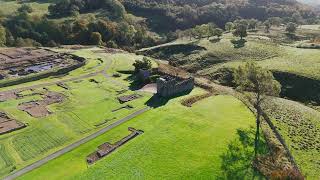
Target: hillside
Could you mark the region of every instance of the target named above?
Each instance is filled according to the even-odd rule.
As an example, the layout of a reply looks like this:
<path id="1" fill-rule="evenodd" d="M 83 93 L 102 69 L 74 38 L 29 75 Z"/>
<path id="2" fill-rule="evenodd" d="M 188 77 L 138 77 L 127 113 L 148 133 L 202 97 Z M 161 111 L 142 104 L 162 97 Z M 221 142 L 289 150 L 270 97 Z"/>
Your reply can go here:
<path id="1" fill-rule="evenodd" d="M 319 6 L 320 4 L 320 2 L 317 0 L 298 0 L 299 2 L 311 5 L 315 5 Z"/>
<path id="2" fill-rule="evenodd" d="M 2 4 L 0 8 L 0 15 L 2 27 L 0 25 L 0 45 L 11 46 L 56 46 L 64 44 L 100 45 L 115 48 L 121 48 L 130 51 L 144 47 L 148 47 L 168 41 L 172 38 L 170 32 L 182 29 L 188 29 L 200 24 L 211 23 L 218 25 L 220 28 L 224 28 L 225 24 L 240 18 L 253 18 L 263 22 L 270 17 L 280 17 L 287 20 L 294 21 L 303 19 L 306 21 L 315 22 L 316 14 L 309 8 L 291 0 L 273 1 L 251 1 L 219 0 L 191 1 L 179 0 L 175 1 L 133 0 L 110 0 L 96 1 L 92 0 L 50 1 L 27 1 L 22 2 L 11 0 L 0 0 Z M 161 38 L 156 34 L 161 34 Z"/>
<path id="3" fill-rule="evenodd" d="M 289 0 L 284 0 L 280 1 L 276 0 L 271 1 L 265 0 L 254 1 L 240 0 L 207 0 L 203 1 L 183 0 L 162 1 L 152 0 L 123 0 L 123 5 L 126 7 L 127 11 L 135 15 L 147 18 L 150 25 L 154 31 L 166 32 L 169 31 L 174 31 L 178 29 L 184 29 L 192 27 L 198 24 L 202 24 L 211 22 L 221 27 L 224 27 L 225 23 L 240 18 L 254 18 L 263 21 L 270 17 L 275 17 L 290 18 L 295 13 L 300 13 L 305 18 L 311 18 L 315 16 L 311 9 L 295 1 Z"/>

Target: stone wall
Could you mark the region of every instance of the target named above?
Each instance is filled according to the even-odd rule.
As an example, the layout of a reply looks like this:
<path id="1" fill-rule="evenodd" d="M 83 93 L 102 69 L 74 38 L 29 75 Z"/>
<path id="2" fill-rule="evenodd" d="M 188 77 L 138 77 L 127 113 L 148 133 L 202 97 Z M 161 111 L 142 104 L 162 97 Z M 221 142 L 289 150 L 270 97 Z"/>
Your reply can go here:
<path id="1" fill-rule="evenodd" d="M 170 97 L 186 92 L 191 91 L 194 87 L 194 78 L 181 79 L 170 77 L 166 77 L 168 78 L 159 78 L 157 81 L 157 89 L 158 95 L 162 96 L 163 97 Z"/>

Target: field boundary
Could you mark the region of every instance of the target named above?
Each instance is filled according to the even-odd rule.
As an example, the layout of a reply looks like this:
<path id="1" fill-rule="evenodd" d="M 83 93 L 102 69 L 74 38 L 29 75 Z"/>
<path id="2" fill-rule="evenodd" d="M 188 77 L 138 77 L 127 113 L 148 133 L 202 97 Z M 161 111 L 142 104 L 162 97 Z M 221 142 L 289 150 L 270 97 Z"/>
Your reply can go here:
<path id="1" fill-rule="evenodd" d="M 4 178 L 4 180 L 12 180 L 35 169 L 60 156 L 68 152 L 69 152 L 83 144 L 88 142 L 114 128 L 130 120 L 135 117 L 144 113 L 151 109 L 152 108 L 146 107 L 144 108 L 139 110 L 123 118 L 104 128 L 70 145 L 62 149 L 55 152 L 56 153 L 51 154 L 36 162 L 32 164 L 14 172 L 10 175 Z"/>

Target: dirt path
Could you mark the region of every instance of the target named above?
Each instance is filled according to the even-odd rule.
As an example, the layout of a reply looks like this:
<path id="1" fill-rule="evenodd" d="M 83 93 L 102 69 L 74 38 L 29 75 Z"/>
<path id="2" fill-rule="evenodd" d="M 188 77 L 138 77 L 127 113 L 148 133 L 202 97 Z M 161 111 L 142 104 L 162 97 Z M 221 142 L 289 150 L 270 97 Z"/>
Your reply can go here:
<path id="1" fill-rule="evenodd" d="M 4 180 L 12 180 L 35 169 L 45 164 L 51 160 L 56 158 L 70 151 L 91 140 L 124 123 L 141 114 L 151 109 L 148 107 L 146 107 L 133 113 L 108 126 L 74 143 L 52 154 L 51 154 L 44 158 L 22 169 L 16 171 L 10 175 L 4 178 Z"/>

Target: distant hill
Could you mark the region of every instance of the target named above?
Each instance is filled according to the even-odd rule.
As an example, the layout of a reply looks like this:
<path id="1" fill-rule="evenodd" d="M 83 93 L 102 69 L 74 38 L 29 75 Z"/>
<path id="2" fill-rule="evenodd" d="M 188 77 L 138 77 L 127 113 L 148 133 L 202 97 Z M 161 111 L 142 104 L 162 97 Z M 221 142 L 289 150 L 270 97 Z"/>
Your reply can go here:
<path id="1" fill-rule="evenodd" d="M 166 32 L 170 31 L 174 31 L 178 29 L 186 29 L 194 26 L 198 24 L 208 23 L 211 22 L 223 28 L 226 22 L 233 21 L 240 18 L 250 19 L 253 18 L 262 21 L 264 21 L 270 17 L 279 17 L 288 19 L 292 18 L 294 14 L 300 13 L 301 17 L 305 19 L 312 18 L 316 16 L 309 6 L 300 3 L 295 0 L 122 0 L 122 2 L 128 12 L 141 17 L 145 17 L 154 31 L 162 31 Z"/>
<path id="2" fill-rule="evenodd" d="M 298 0 L 299 2 L 307 4 L 312 5 L 320 6 L 320 1 L 318 0 Z"/>

